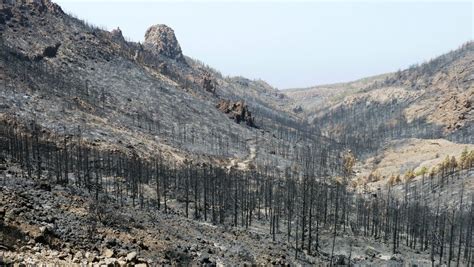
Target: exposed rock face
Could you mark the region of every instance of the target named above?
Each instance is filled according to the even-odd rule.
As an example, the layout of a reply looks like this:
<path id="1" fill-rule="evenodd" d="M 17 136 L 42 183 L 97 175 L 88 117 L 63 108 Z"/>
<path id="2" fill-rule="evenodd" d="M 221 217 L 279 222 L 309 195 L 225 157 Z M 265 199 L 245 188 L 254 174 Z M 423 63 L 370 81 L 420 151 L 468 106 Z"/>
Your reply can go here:
<path id="1" fill-rule="evenodd" d="M 180 62 L 186 62 L 184 57 L 180 46 L 175 36 L 173 29 L 168 26 L 161 24 L 151 26 L 146 32 L 145 35 L 145 40 L 144 45 L 145 49 L 150 51 L 170 58 Z"/>
<path id="2" fill-rule="evenodd" d="M 254 120 L 246 104 L 242 100 L 235 102 L 233 102 L 229 100 L 222 100 L 217 104 L 217 108 L 222 112 L 226 114 L 237 123 L 244 121 L 248 126 L 252 127 L 256 127 Z"/>

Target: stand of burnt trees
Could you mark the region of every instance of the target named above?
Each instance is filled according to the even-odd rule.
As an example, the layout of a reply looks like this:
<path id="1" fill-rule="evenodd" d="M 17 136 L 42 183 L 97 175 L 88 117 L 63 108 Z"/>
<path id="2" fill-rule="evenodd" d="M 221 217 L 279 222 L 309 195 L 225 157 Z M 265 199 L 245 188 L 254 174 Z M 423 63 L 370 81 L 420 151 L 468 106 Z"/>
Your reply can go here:
<path id="1" fill-rule="evenodd" d="M 372 153 L 381 147 L 384 142 L 388 140 L 407 138 L 420 138 L 435 139 L 443 136 L 441 127 L 433 124 L 428 123 L 425 119 L 415 119 L 409 123 L 406 119 L 403 112 L 412 102 L 416 101 L 415 97 L 408 102 L 394 101 L 386 103 L 381 103 L 375 102 L 368 104 L 364 101 L 360 101 L 356 102 L 351 105 L 342 105 L 316 119 L 313 124 L 318 126 L 325 131 L 327 136 L 331 132 L 331 137 L 355 151 L 357 155 L 362 155 L 366 153 Z M 472 137 L 468 136 L 463 140 L 461 134 L 456 140 L 462 143 L 469 143 Z"/>
<path id="2" fill-rule="evenodd" d="M 33 122 L 26 126 L 15 125 L 4 121 L 0 123 L 0 140 L 1 156 L 21 166 L 24 177 L 34 179 L 48 179 L 51 183 L 70 184 L 83 188 L 95 199 L 105 195 L 120 205 L 126 205 L 142 209 L 155 209 L 167 213 L 176 213 L 194 219 L 224 225 L 249 228 L 257 221 L 268 225 L 268 232 L 274 240 L 283 238 L 295 251 L 295 257 L 300 253 L 316 254 L 321 251 L 321 234 L 331 234 L 333 249 L 337 242 L 337 237 L 346 233 L 371 237 L 392 246 L 395 254 L 402 245 L 418 251 L 430 253 L 433 263 L 467 264 L 473 261 L 473 237 L 474 213 L 473 196 L 462 190 L 458 195 L 459 201 L 449 204 L 444 203 L 437 194 L 425 191 L 423 186 L 417 187 L 417 183 L 406 185 L 403 198 L 396 196 L 392 189 L 367 196 L 357 195 L 347 189 L 347 181 L 351 174 L 353 159 L 344 155 L 339 171 L 340 179 L 331 179 L 328 174 L 324 157 L 317 157 L 316 148 L 308 147 L 298 157 L 302 166 L 287 169 L 283 174 L 277 172 L 270 162 L 265 168 L 246 171 L 230 170 L 203 163 L 195 164 L 188 162 L 179 165 L 170 163 L 161 155 L 146 160 L 134 154 L 117 151 L 105 151 L 94 147 L 83 140 L 80 129 L 65 130 L 65 134 L 61 136 L 50 135 Z"/>

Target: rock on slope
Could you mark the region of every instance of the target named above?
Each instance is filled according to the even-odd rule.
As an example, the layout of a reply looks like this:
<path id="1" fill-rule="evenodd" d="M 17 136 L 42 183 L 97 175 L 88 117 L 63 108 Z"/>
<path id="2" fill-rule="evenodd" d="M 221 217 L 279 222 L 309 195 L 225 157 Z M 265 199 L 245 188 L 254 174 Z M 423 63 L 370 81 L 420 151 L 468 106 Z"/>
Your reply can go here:
<path id="1" fill-rule="evenodd" d="M 144 44 L 145 48 L 155 53 L 163 55 L 181 62 L 185 62 L 185 59 L 182 53 L 181 48 L 176 38 L 173 30 L 169 27 L 165 25 L 159 24 L 161 25 L 154 25 L 149 28 L 148 29 L 145 34 L 145 40 Z"/>
<path id="2" fill-rule="evenodd" d="M 226 114 L 231 118 L 238 123 L 242 122 L 242 121 L 246 123 L 248 126 L 255 127 L 254 119 L 253 119 L 251 114 L 247 107 L 243 101 L 239 101 L 234 103 L 229 100 L 222 100 L 217 104 L 217 108 L 221 111 Z"/>

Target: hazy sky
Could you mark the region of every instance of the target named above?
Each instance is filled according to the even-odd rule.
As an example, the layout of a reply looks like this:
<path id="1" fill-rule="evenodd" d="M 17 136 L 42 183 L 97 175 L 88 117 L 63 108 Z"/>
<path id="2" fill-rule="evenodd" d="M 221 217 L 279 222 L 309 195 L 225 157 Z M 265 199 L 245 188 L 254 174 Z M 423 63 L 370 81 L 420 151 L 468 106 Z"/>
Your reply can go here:
<path id="1" fill-rule="evenodd" d="M 124 35 L 134 41 L 142 41 L 146 29 L 152 24 L 166 24 L 174 29 L 184 54 L 198 59 L 228 75 L 240 75 L 250 78 L 261 78 L 280 89 L 346 81 L 405 68 L 414 63 L 419 63 L 456 48 L 474 37 L 473 22 L 474 5 L 472 1 L 462 2 L 371 2 L 293 2 L 287 1 L 241 2 L 159 1 L 97 1 L 55 0 L 65 10 L 96 25 L 111 29 L 120 27 Z"/>

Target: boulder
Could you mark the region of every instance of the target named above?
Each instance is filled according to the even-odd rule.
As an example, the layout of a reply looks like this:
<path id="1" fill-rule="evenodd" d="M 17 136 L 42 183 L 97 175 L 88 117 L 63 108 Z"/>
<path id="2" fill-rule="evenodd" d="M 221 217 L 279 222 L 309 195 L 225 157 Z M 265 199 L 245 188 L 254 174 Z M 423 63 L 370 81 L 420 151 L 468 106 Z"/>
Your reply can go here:
<path id="1" fill-rule="evenodd" d="M 43 226 L 39 227 L 38 231 L 37 231 L 30 233 L 34 240 L 36 242 L 44 244 L 48 244 L 51 239 L 51 238 L 55 236 L 53 230 L 53 226 L 49 225 L 45 226 Z"/>
<path id="2" fill-rule="evenodd" d="M 390 260 L 399 262 L 403 262 L 403 256 L 400 254 L 393 254 L 390 259 Z"/>
<path id="3" fill-rule="evenodd" d="M 128 262 L 132 262 L 136 260 L 137 256 L 137 253 L 135 252 L 131 252 L 127 254 L 126 259 Z"/>
<path id="4" fill-rule="evenodd" d="M 105 249 L 103 253 L 103 257 L 104 256 L 108 258 L 111 258 L 114 254 L 114 250 L 112 249 Z"/>
<path id="5" fill-rule="evenodd" d="M 204 265 L 205 265 L 213 263 L 211 259 L 210 258 L 209 254 L 205 253 L 202 253 L 199 259 L 199 262 Z"/>
<path id="6" fill-rule="evenodd" d="M 81 251 L 80 251 L 76 252 L 76 253 L 73 258 L 73 261 L 77 263 L 82 261 L 83 257 L 83 255 Z"/>
<path id="7" fill-rule="evenodd" d="M 117 259 L 115 258 L 106 258 L 104 261 L 106 266 L 115 266 L 117 262 Z"/>
<path id="8" fill-rule="evenodd" d="M 106 238 L 105 240 L 106 246 L 110 248 L 116 246 L 117 244 L 117 240 L 114 238 Z"/>
<path id="9" fill-rule="evenodd" d="M 51 190 L 51 186 L 49 182 L 43 181 L 37 184 L 37 188 L 41 190 L 48 191 L 50 192 Z"/>
<path id="10" fill-rule="evenodd" d="M 85 253 L 85 258 L 86 258 L 88 262 L 93 262 L 97 261 L 97 258 L 95 254 L 88 252 Z"/>
<path id="11" fill-rule="evenodd" d="M 240 246 L 238 250 L 238 255 L 243 261 L 250 262 L 254 262 L 255 260 L 255 258 L 251 251 L 250 251 L 246 248 L 244 246 Z"/>
<path id="12" fill-rule="evenodd" d="M 370 257 L 376 257 L 379 253 L 380 255 L 380 252 L 374 248 L 370 246 L 367 246 L 365 250 L 365 254 Z"/>
<path id="13" fill-rule="evenodd" d="M 43 51 L 43 57 L 45 57 L 52 58 L 57 56 L 58 50 L 61 45 L 61 43 L 56 43 L 53 47 L 53 45 L 45 47 Z"/>
<path id="14" fill-rule="evenodd" d="M 348 258 L 344 255 L 335 255 L 334 258 L 333 262 L 335 266 L 344 266 L 349 264 Z"/>
<path id="15" fill-rule="evenodd" d="M 170 261 L 175 262 L 182 265 L 187 265 L 191 262 L 192 258 L 190 253 L 186 248 L 178 247 L 170 247 L 165 253 L 164 258 Z M 139 258 L 138 261 L 141 262 L 145 259 L 143 259 Z"/>

